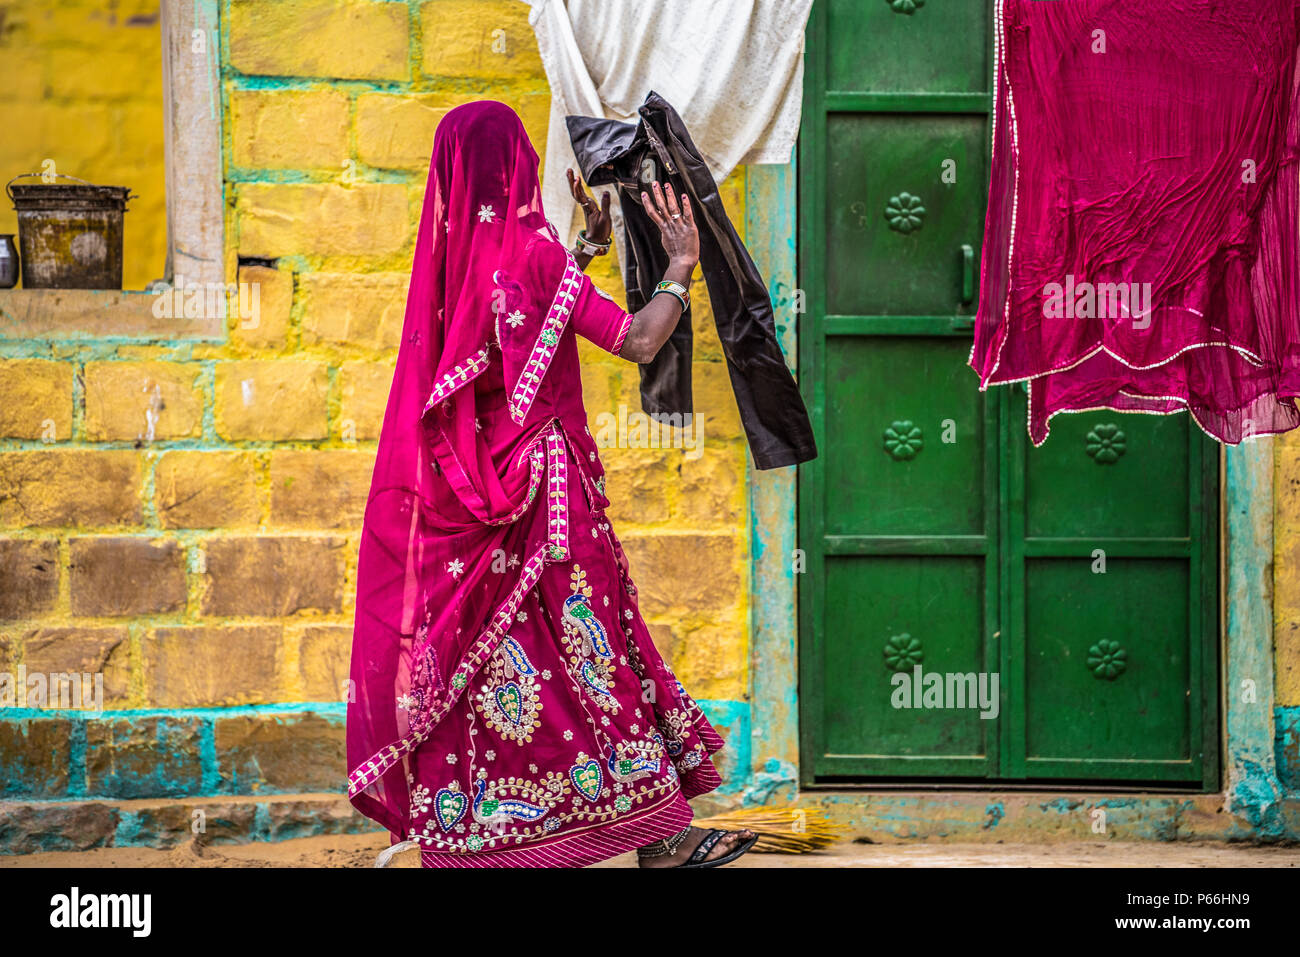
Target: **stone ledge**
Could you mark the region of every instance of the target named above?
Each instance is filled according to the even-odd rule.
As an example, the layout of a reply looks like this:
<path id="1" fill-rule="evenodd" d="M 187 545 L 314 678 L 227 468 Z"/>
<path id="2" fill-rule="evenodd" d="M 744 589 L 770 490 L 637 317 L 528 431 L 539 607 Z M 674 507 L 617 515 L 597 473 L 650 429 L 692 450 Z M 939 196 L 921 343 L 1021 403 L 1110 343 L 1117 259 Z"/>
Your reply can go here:
<path id="1" fill-rule="evenodd" d="M 17 855 L 44 852 L 132 846 L 168 848 L 183 844 L 199 833 L 207 834 L 207 844 L 241 844 L 257 841 L 277 841 L 318 835 L 363 833 L 382 829 L 356 812 L 345 797 L 337 794 L 306 793 L 268 797 L 211 796 L 174 800 L 50 802 L 0 802 L 0 855 Z"/>
<path id="2" fill-rule="evenodd" d="M 889 844 L 910 842 L 1009 843 L 1039 844 L 1086 841 L 1105 843 L 1120 841 L 1214 841 L 1293 844 L 1300 841 L 1300 793 L 1283 796 L 1271 807 L 1268 822 L 1253 821 L 1249 813 L 1234 813 L 1225 808 L 1225 794 L 998 791 L 803 791 L 792 806 L 823 812 L 846 828 L 849 838 L 864 843 Z M 1104 823 L 1104 833 L 1093 828 Z"/>
<path id="3" fill-rule="evenodd" d="M 198 339 L 224 340 L 225 332 L 223 318 L 183 319 L 158 318 L 153 314 L 157 296 L 154 292 L 74 289 L 0 289 L 0 342 L 51 339 L 134 339 L 165 340 Z"/>

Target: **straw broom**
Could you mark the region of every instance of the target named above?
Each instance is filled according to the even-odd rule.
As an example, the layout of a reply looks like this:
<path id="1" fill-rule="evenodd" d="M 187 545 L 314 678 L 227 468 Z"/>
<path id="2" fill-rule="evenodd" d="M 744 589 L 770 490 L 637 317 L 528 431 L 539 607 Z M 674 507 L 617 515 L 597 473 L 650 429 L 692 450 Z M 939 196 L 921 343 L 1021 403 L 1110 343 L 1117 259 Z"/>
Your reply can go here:
<path id="1" fill-rule="evenodd" d="M 748 829 L 758 835 L 758 841 L 752 850 L 756 852 L 798 854 L 815 852 L 846 838 L 846 827 L 832 823 L 824 812 L 812 812 L 796 808 L 749 808 L 720 814 L 693 822 L 695 826 L 733 831 Z"/>

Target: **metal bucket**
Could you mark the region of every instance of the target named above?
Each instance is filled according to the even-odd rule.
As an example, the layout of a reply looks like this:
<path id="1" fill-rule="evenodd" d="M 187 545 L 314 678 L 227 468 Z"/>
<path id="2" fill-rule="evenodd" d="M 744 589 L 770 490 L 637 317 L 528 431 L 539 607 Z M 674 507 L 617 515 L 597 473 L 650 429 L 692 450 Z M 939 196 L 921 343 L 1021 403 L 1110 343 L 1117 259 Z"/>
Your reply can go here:
<path id="1" fill-rule="evenodd" d="M 44 288 L 122 289 L 123 219 L 127 200 L 139 197 L 130 195 L 127 187 L 94 185 L 64 174 L 54 174 L 76 182 L 72 184 L 49 183 L 14 185 L 15 180 L 42 175 L 25 173 L 9 181 L 6 188 L 18 218 L 22 284 L 27 289 Z"/>

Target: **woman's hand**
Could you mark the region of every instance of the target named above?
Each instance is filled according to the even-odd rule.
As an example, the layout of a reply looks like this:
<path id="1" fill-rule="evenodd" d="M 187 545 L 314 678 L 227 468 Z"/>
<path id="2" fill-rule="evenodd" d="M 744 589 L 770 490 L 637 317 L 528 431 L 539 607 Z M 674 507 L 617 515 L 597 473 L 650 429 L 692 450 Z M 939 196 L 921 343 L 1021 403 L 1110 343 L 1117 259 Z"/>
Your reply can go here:
<path id="1" fill-rule="evenodd" d="M 567 174 L 570 190 L 576 202 L 582 207 L 585 220 L 585 236 L 592 243 L 604 243 L 609 239 L 612 226 L 610 211 L 610 192 L 605 192 L 599 207 L 587 192 L 580 179 L 576 177 L 573 170 L 569 167 Z"/>
<path id="2" fill-rule="evenodd" d="M 680 207 L 671 189 L 664 190 L 658 181 L 651 185 L 653 197 L 642 191 L 641 196 L 644 208 L 660 230 L 662 243 L 669 257 L 670 266 L 684 266 L 692 271 L 699 258 L 699 235 L 694 221 L 690 202 L 686 194 L 682 194 Z"/>
<path id="3" fill-rule="evenodd" d="M 683 193 L 680 206 L 670 189 L 666 191 L 656 181 L 652 186 L 653 199 L 643 190 L 641 198 L 647 213 L 660 229 L 662 243 L 670 259 L 663 278 L 680 284 L 688 289 L 699 255 L 699 238 L 688 197 Z M 677 326 L 683 307 L 675 295 L 654 295 L 635 315 L 618 355 L 642 364 L 652 361 Z"/>

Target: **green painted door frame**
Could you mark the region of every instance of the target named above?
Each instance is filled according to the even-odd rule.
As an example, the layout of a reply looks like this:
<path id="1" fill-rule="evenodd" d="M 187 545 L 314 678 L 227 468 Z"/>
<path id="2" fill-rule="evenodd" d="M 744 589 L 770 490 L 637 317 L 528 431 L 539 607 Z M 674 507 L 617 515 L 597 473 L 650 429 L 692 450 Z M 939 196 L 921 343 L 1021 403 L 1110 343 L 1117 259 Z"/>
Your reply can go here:
<path id="1" fill-rule="evenodd" d="M 1274 756 L 1274 695 L 1271 584 L 1272 552 L 1272 439 L 1262 437 L 1222 454 L 1220 632 L 1222 720 L 1220 727 L 1223 774 L 1218 786 L 1227 810 L 1244 815 L 1264 833 L 1280 833 L 1282 793 Z M 798 592 L 801 565 L 797 551 L 797 496 L 794 469 L 750 473 L 750 498 L 753 539 L 749 772 L 743 797 L 747 804 L 784 803 L 799 797 Z M 781 343 L 793 368 L 797 358 L 797 172 L 793 156 L 789 166 L 754 166 L 746 171 L 746 228 L 750 249 L 767 280 L 776 312 Z"/>

